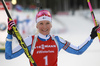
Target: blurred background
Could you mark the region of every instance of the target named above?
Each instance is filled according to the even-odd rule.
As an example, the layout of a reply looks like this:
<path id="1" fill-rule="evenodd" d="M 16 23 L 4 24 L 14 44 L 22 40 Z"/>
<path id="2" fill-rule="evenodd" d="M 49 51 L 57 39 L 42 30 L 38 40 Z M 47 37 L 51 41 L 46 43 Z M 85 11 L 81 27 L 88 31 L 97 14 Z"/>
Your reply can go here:
<path id="1" fill-rule="evenodd" d="M 89 36 L 93 27 L 94 27 L 93 19 L 92 19 L 90 11 L 88 5 L 87 0 L 5 0 L 6 4 L 11 15 L 22 37 L 25 38 L 30 35 L 32 35 L 36 34 L 37 28 L 36 30 L 36 25 L 35 18 L 36 14 L 38 11 L 38 6 L 41 6 L 42 9 L 45 9 L 50 11 L 52 15 L 52 22 L 53 28 L 52 26 L 51 34 L 57 35 L 68 41 L 72 44 L 76 46 L 78 46 L 84 42 Z M 81 55 L 76 55 L 70 54 L 66 52 L 62 49 L 59 53 L 58 58 L 58 66 L 100 66 L 100 56 L 100 44 L 98 38 L 99 37 L 95 38 L 93 42 L 89 48 Z M 5 45 L 7 33 L 7 18 L 8 18 L 1 2 L 0 0 L 0 66 L 29 66 L 29 61 L 25 55 L 24 53 L 20 56 L 16 58 L 10 60 L 6 60 L 5 57 Z M 94 14 L 99 25 L 100 23 L 100 0 L 90 0 L 93 8 Z M 13 36 L 13 40 L 12 49 L 16 47 L 18 45 L 18 41 Z M 42 5 L 40 5 L 36 3 L 40 3 Z"/>

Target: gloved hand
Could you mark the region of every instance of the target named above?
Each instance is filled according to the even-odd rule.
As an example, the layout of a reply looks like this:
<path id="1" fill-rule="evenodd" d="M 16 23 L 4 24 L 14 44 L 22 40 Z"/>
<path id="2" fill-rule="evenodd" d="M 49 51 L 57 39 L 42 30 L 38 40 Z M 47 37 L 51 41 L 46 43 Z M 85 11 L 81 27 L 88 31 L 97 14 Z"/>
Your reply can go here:
<path id="1" fill-rule="evenodd" d="M 97 31 L 99 27 L 99 25 L 95 26 L 92 30 L 92 31 L 90 35 L 93 40 L 96 36 L 97 38 Z"/>
<path id="2" fill-rule="evenodd" d="M 13 20 L 10 20 L 10 18 L 8 18 L 8 32 L 7 30 L 8 34 L 12 35 L 13 33 L 12 25 L 13 27 L 15 24 Z"/>

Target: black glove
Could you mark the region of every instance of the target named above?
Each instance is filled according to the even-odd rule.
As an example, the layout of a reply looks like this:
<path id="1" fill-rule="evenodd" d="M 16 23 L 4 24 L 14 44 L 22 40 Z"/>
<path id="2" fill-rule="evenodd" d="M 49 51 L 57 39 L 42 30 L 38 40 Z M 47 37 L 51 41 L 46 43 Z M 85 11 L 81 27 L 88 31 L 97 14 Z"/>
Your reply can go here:
<path id="1" fill-rule="evenodd" d="M 8 34 L 12 35 L 13 33 L 12 25 L 13 27 L 15 24 L 13 20 L 10 20 L 10 18 L 8 18 L 8 32 L 7 30 Z"/>
<path id="2" fill-rule="evenodd" d="M 99 27 L 99 25 L 95 26 L 92 30 L 92 31 L 90 35 L 93 40 L 96 36 L 97 38 L 97 30 Z"/>

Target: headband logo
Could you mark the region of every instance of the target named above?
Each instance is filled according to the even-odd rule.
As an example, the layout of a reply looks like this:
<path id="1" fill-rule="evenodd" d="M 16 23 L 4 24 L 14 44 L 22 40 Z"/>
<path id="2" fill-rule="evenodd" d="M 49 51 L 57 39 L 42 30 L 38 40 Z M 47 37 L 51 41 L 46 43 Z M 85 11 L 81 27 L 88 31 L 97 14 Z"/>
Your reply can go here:
<path id="1" fill-rule="evenodd" d="M 46 17 L 43 17 L 43 19 L 46 19 Z"/>

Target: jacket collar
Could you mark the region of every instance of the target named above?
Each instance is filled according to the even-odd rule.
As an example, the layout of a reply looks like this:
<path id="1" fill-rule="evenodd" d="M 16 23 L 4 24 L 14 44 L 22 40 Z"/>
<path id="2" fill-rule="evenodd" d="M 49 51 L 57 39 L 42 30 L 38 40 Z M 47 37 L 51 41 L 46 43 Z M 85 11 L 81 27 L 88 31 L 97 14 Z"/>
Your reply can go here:
<path id="1" fill-rule="evenodd" d="M 45 41 L 49 40 L 50 36 L 50 34 L 48 35 L 44 35 L 40 33 L 39 32 L 38 37 L 40 40 Z"/>

